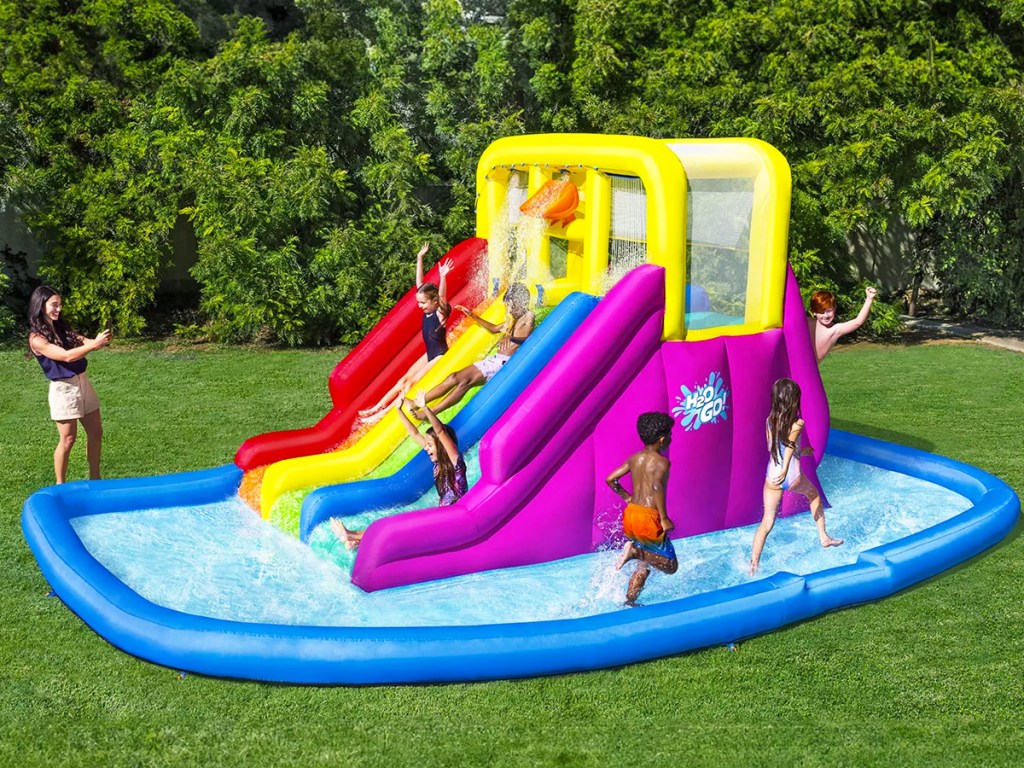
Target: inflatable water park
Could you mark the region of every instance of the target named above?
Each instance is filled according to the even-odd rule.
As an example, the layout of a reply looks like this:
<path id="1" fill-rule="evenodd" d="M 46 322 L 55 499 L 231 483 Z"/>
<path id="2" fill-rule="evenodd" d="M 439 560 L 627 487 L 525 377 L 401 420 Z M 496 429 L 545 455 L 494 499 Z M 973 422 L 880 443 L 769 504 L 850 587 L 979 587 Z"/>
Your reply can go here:
<path id="1" fill-rule="evenodd" d="M 833 610 L 886 597 L 964 562 L 1001 541 L 1017 523 L 1020 500 L 1000 479 L 953 460 L 830 428 L 827 396 L 818 370 L 800 290 L 787 261 L 791 181 L 788 163 L 773 147 L 754 139 L 674 140 L 582 134 L 512 136 L 494 142 L 478 161 L 476 235 L 446 253 L 448 300 L 497 325 L 505 321 L 504 293 L 515 282 L 528 286 L 538 326 L 491 380 L 439 416 L 455 430 L 468 467 L 470 490 L 452 506 L 438 507 L 431 463 L 393 411 L 369 425 L 357 416 L 385 395 L 423 351 L 421 311 L 413 288 L 339 364 L 328 379 L 332 410 L 309 428 L 254 435 L 226 466 L 166 476 L 75 482 L 42 489 L 26 500 L 21 521 L 26 539 L 54 593 L 102 638 L 130 654 L 173 669 L 223 677 L 307 684 L 423 683 L 515 678 L 608 668 L 744 640 Z M 680 570 L 650 577 L 640 606 L 623 606 L 627 571 L 614 568 L 623 543 L 622 502 L 603 479 L 642 445 L 635 429 L 639 413 L 668 412 L 674 419 L 666 494 Z M 767 453 L 764 432 L 773 382 L 782 376 L 800 384 L 807 455 L 800 466 L 829 502 L 829 526 L 845 545 L 821 549 L 807 507 L 788 497 L 756 575 L 749 574 L 750 542 L 761 515 Z M 448 320 L 449 348 L 417 386 L 426 390 L 491 353 L 498 337 L 456 311 Z M 366 531 L 357 549 L 346 548 L 329 530 L 332 518 Z"/>

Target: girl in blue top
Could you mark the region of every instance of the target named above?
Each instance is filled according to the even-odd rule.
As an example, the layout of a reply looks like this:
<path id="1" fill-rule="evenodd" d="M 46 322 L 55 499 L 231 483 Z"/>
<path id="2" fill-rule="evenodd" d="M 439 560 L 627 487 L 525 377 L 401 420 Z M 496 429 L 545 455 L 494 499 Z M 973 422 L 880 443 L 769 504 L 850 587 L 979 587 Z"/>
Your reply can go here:
<path id="1" fill-rule="evenodd" d="M 358 413 L 365 423 L 374 423 L 382 418 L 390 407 L 424 375 L 448 349 L 445 325 L 452 309 L 447 301 L 446 277 L 453 267 L 452 261 L 447 259 L 438 265 L 439 285 L 424 282 L 423 258 L 429 250 L 429 243 L 424 243 L 417 256 L 416 295 L 417 304 L 423 313 L 422 333 L 425 347 L 425 352 L 375 405 Z"/>
<path id="2" fill-rule="evenodd" d="M 422 434 L 401 407 L 405 396 L 400 397 L 395 407 L 409 435 L 423 447 L 433 464 L 434 483 L 439 497 L 438 506 L 449 506 L 454 504 L 468 491 L 467 468 L 463 457 L 459 451 L 457 437 L 453 429 L 439 420 L 432 410 L 426 406 L 424 393 L 418 392 L 415 403 L 430 424 L 430 428 Z M 364 530 L 347 530 L 340 518 L 331 518 L 331 527 L 336 536 L 350 549 L 355 549 L 363 538 Z"/>
<path id="3" fill-rule="evenodd" d="M 52 420 L 56 422 L 59 438 L 54 454 L 54 467 L 57 484 L 65 483 L 69 456 L 77 436 L 77 425 L 80 420 L 87 434 L 87 454 L 90 479 L 99 479 L 102 433 L 99 399 L 86 374 L 87 363 L 86 354 L 110 344 L 111 332 L 107 329 L 94 338 L 85 337 L 75 332 L 61 317 L 62 305 L 61 296 L 49 286 L 39 286 L 31 295 L 29 305 L 29 346 L 50 383 L 49 402 Z"/>

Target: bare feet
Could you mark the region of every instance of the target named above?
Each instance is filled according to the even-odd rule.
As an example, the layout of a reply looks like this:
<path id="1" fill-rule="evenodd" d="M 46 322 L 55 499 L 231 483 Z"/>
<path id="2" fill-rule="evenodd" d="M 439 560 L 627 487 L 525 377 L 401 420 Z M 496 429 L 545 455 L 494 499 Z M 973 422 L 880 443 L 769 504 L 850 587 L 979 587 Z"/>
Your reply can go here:
<path id="1" fill-rule="evenodd" d="M 340 519 L 332 518 L 330 524 L 332 530 L 339 540 L 343 541 L 347 549 L 355 549 L 358 543 L 358 538 L 356 538 L 355 533 L 346 528 Z"/>
<path id="2" fill-rule="evenodd" d="M 759 567 L 759 563 L 752 561 L 750 565 L 749 572 L 749 576 L 755 576 L 757 572 Z"/>
<path id="3" fill-rule="evenodd" d="M 821 540 L 822 547 L 828 548 L 829 547 L 834 547 L 842 545 L 845 541 L 842 539 L 836 539 L 829 537 L 825 537 L 827 538 Z"/>
<path id="4" fill-rule="evenodd" d="M 379 410 L 376 406 L 369 408 L 357 411 L 358 416 L 365 419 L 366 417 L 371 416 L 378 412 Z"/>
<path id="5" fill-rule="evenodd" d="M 616 570 L 620 570 L 627 562 L 635 557 L 635 548 L 633 542 L 629 540 L 622 550 L 622 555 L 616 565 Z"/>
<path id="6" fill-rule="evenodd" d="M 383 419 L 387 412 L 384 410 L 380 410 L 364 416 L 364 412 L 360 411 L 359 413 L 362 418 L 362 423 L 369 425 L 375 424 Z"/>

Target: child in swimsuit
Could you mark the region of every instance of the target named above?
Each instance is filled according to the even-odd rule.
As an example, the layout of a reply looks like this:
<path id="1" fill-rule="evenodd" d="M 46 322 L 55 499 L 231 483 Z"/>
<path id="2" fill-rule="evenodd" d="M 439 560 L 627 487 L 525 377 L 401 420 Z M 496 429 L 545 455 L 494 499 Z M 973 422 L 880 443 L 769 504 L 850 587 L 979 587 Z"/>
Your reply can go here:
<path id="1" fill-rule="evenodd" d="M 426 393 L 426 401 L 430 402 L 437 398 L 442 398 L 433 409 L 440 412 L 459 402 L 470 389 L 486 383 L 501 369 L 511 356 L 526 340 L 534 328 L 535 316 L 529 311 L 530 291 L 521 283 L 515 283 L 507 289 L 504 299 L 508 316 L 504 325 L 498 325 L 482 319 L 466 307 L 460 306 L 456 307 L 491 333 L 503 333 L 496 354 L 451 374 L 437 386 Z M 422 418 L 422 414 L 414 409 L 413 414 L 416 418 Z"/>
<path id="2" fill-rule="evenodd" d="M 766 436 L 770 458 L 767 468 L 763 494 L 764 511 L 762 520 L 754 536 L 750 570 L 751 576 L 757 572 L 762 551 L 767 537 L 773 528 L 783 491 L 800 493 L 808 499 L 818 530 L 822 547 L 840 546 L 844 540 L 831 538 L 826 531 L 823 505 L 816 489 L 800 471 L 799 456 L 811 454 L 810 448 L 801 451 L 799 444 L 804 422 L 799 416 L 801 392 L 798 385 L 792 379 L 782 378 L 775 382 L 772 389 L 772 406 L 766 425 Z"/>
<path id="3" fill-rule="evenodd" d="M 636 601 L 649 575 L 651 565 L 668 574 L 676 573 L 678 565 L 676 554 L 668 533 L 676 527 L 666 514 L 665 489 L 670 463 L 661 453 L 670 445 L 673 419 L 666 413 L 654 412 L 642 414 L 637 420 L 637 430 L 645 448 L 628 458 L 626 462 L 607 477 L 606 482 L 612 490 L 627 502 L 623 518 L 624 533 L 628 539 L 616 568 L 621 569 L 628 561 L 635 559 L 639 561 L 628 585 L 625 604 L 631 607 L 637 605 Z M 633 492 L 629 494 L 620 483 L 620 479 L 628 473 L 631 477 Z"/>
<path id="4" fill-rule="evenodd" d="M 448 349 L 445 325 L 451 309 L 446 296 L 446 277 L 454 265 L 449 258 L 438 265 L 439 285 L 424 282 L 423 258 L 429 249 L 429 243 L 424 243 L 417 257 L 417 304 L 423 313 L 422 334 L 426 351 L 373 407 L 359 411 L 358 415 L 367 423 L 379 421 L 400 397 L 402 393 L 408 391 L 437 361 Z"/>
<path id="5" fill-rule="evenodd" d="M 842 336 L 849 334 L 861 327 L 867 319 L 874 299 L 877 294 L 877 289 L 868 286 L 865 290 L 866 299 L 858 315 L 852 320 L 835 324 L 836 300 L 834 294 L 829 291 L 818 291 L 813 294 L 809 302 L 810 311 L 812 316 L 809 320 L 810 333 L 817 360 L 819 364 Z"/>
<path id="6" fill-rule="evenodd" d="M 457 437 L 453 429 L 440 421 L 426 405 L 423 393 L 418 393 L 416 402 L 417 406 L 426 415 L 431 427 L 422 435 L 401 407 L 405 397 L 400 397 L 395 406 L 401 420 L 412 438 L 422 446 L 432 461 L 435 485 L 439 498 L 438 506 L 449 506 L 454 504 L 468 491 L 467 470 L 464 459 L 459 451 Z M 331 518 L 331 527 L 336 536 L 344 542 L 347 548 L 354 549 L 358 546 L 364 534 L 364 530 L 348 530 L 339 518 Z"/>

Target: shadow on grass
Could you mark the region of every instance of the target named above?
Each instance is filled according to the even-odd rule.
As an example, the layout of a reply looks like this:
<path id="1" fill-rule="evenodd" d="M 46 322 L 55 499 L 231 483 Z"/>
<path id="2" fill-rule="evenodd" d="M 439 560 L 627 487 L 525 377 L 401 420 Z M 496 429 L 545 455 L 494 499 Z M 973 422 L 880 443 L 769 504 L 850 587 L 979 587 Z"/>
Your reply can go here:
<path id="1" fill-rule="evenodd" d="M 909 447 L 928 452 L 932 452 L 936 445 L 930 441 L 919 437 L 877 427 L 878 426 L 860 424 L 846 419 L 832 418 L 831 426 L 838 429 L 892 443 Z"/>

